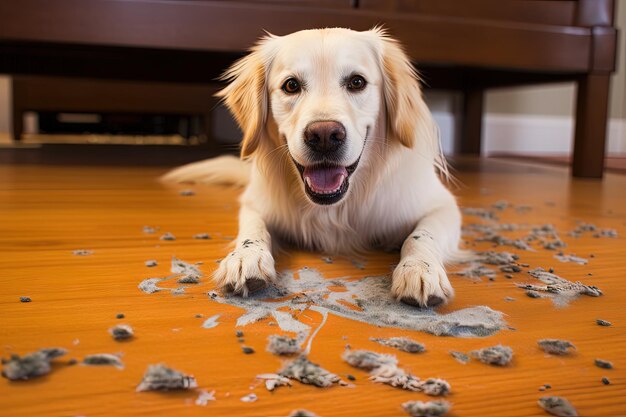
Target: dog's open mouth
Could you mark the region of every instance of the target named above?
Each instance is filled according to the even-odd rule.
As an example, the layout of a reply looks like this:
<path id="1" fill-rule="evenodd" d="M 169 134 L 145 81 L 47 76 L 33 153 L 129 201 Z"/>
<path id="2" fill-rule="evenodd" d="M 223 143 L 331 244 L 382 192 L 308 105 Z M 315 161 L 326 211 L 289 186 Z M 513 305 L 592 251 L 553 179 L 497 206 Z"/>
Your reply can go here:
<path id="1" fill-rule="evenodd" d="M 349 187 L 349 178 L 356 168 L 359 161 L 347 167 L 339 165 L 327 163 L 317 164 L 305 167 L 299 164 L 293 160 L 301 175 L 307 195 L 314 203 L 322 205 L 329 205 L 340 201 L 347 192 Z"/>

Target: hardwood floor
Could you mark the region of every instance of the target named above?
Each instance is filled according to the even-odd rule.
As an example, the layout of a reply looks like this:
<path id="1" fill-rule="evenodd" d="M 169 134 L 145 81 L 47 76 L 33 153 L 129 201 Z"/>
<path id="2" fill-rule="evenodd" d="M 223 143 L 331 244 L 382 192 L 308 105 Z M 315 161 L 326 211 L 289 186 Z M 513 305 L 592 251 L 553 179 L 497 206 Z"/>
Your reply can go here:
<path id="1" fill-rule="evenodd" d="M 254 378 L 258 374 L 278 371 L 284 361 L 265 351 L 267 336 L 281 332 L 265 320 L 242 328 L 246 345 L 255 348 L 255 354 L 244 355 L 234 331 L 241 309 L 208 301 L 207 292 L 213 288 L 208 277 L 228 250 L 227 245 L 237 231 L 237 190 L 202 186 L 164 187 L 154 180 L 165 168 L 0 165 L 0 351 L 3 358 L 57 345 L 70 352 L 54 362 L 51 374 L 27 381 L 0 380 L 0 415 L 9 416 L 287 416 L 293 409 L 306 408 L 321 416 L 403 416 L 403 401 L 437 399 L 367 381 L 367 373 L 350 367 L 340 357 L 345 345 L 398 355 L 401 365 L 419 377 L 442 377 L 452 385 L 450 416 L 547 416 L 536 402 L 543 395 L 560 395 L 570 400 L 582 416 L 626 416 L 626 196 L 626 176 L 608 173 L 603 181 L 572 179 L 565 168 L 516 162 L 460 160 L 454 164 L 462 184 L 455 190 L 463 207 L 488 207 L 502 199 L 515 206 L 497 212 L 501 222 L 532 225 L 553 224 L 568 245 L 563 251 L 589 259 L 587 266 L 555 260 L 555 252 L 539 248 L 530 252 L 502 246 L 495 250 L 515 252 L 529 266 L 509 280 L 499 271 L 494 280 L 475 281 L 452 275 L 457 297 L 441 313 L 484 304 L 503 312 L 510 329 L 485 338 L 439 337 L 424 333 L 378 327 L 330 315 L 313 342 L 310 359 L 340 376 L 355 375 L 354 387 L 317 388 L 297 383 L 269 392 Z M 525 272 L 534 267 L 553 268 L 558 275 L 601 288 L 603 297 L 582 296 L 565 308 L 558 308 L 547 298 L 531 299 L 514 282 L 540 283 Z M 316 268 L 327 278 L 389 274 L 398 254 L 372 253 L 362 271 L 345 258 L 326 264 L 318 254 L 295 252 L 278 256 L 278 269 Z M 161 362 L 195 376 L 201 388 L 215 392 L 216 399 L 205 406 L 194 405 L 198 392 L 138 393 L 134 391 L 148 365 Z M 171 256 L 200 263 L 207 277 L 178 296 L 165 292 L 145 294 L 136 287 L 144 278 L 168 276 Z M 493 367 L 474 360 L 464 366 L 449 356 L 449 350 L 466 351 L 499 344 L 511 346 L 516 354 L 510 367 Z M 405 336 L 426 344 L 426 353 L 408 354 L 370 342 L 368 337 Z M 67 365 L 69 359 L 96 353 L 120 353 L 126 368 Z M 537 339 L 562 338 L 576 344 L 577 352 L 567 356 L 549 356 L 537 348 Z M 588 232 L 577 238 L 566 235 L 582 221 L 617 230 L 619 238 L 595 238 Z M 107 330 L 118 322 L 133 325 L 136 339 L 121 343 L 113 340 Z M 298 319 L 315 327 L 321 323 L 321 314 L 306 310 Z M 490 249 L 493 244 L 465 237 L 471 249 Z M 615 369 L 600 369 L 593 364 L 595 357 L 611 361 Z M 201 327 L 205 319 L 219 314 L 219 325 L 209 329 Z M 245 403 L 239 398 L 254 391 L 259 397 L 257 402 Z M 77 248 L 94 251 L 86 257 L 71 254 Z M 177 236 L 175 241 L 158 240 L 165 231 Z M 465 216 L 465 225 L 483 222 L 475 216 Z M 144 225 L 160 228 L 154 235 L 142 232 Z M 196 233 L 210 233 L 211 240 L 192 239 Z M 613 322 L 609 328 L 596 325 L 596 318 Z M 193 188 L 195 196 L 181 196 L 179 190 Z M 159 265 L 149 269 L 143 262 L 155 259 Z M 32 303 L 20 303 L 20 296 L 30 296 Z M 540 393 L 542 384 L 550 384 L 552 388 Z M 610 379 L 610 386 L 601 382 L 602 376 Z M 524 235 L 525 229 L 510 234 Z"/>

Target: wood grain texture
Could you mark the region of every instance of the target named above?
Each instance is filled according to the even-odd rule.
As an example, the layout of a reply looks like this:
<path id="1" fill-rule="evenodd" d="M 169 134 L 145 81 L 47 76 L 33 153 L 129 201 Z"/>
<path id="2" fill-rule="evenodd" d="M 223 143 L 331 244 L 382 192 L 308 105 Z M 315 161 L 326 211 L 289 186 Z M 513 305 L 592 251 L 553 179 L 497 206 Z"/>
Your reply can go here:
<path id="1" fill-rule="evenodd" d="M 179 297 L 167 293 L 143 294 L 136 287 L 143 278 L 168 275 L 170 256 L 204 264 L 202 268 L 208 275 L 227 252 L 228 238 L 237 234 L 237 190 L 195 186 L 196 196 L 180 196 L 181 187 L 165 188 L 154 180 L 164 169 L 21 166 L 0 166 L 0 348 L 3 357 L 51 346 L 66 347 L 70 352 L 67 359 L 94 353 L 123 353 L 124 371 L 106 367 L 67 366 L 63 357 L 48 376 L 16 383 L 0 379 L 0 415 L 7 416 L 287 416 L 292 409 L 307 408 L 321 416 L 402 416 L 401 402 L 430 397 L 371 383 L 364 372 L 348 367 L 339 357 L 345 345 L 398 354 L 401 365 L 420 377 L 443 377 L 452 384 L 453 416 L 544 416 L 535 401 L 544 394 L 567 396 L 583 416 L 626 416 L 626 311 L 625 307 L 626 247 L 623 239 L 568 238 L 564 235 L 579 219 L 626 233 L 626 177 L 607 174 L 603 182 L 569 178 L 566 169 L 508 162 L 460 162 L 458 175 L 464 184 L 456 191 L 463 206 L 488 206 L 501 199 L 533 207 L 527 214 L 505 211 L 501 220 L 522 223 L 555 223 L 569 245 L 565 252 L 582 256 L 595 255 L 587 266 L 558 262 L 550 251 L 517 252 L 530 266 L 554 267 L 560 275 L 601 287 L 605 295 L 599 298 L 582 297 L 566 308 L 556 309 L 548 299 L 528 299 L 512 282 L 528 280 L 526 276 L 509 281 L 499 274 L 494 282 L 476 282 L 452 277 L 458 297 L 444 311 L 485 304 L 504 312 L 511 329 L 483 339 L 457 339 L 376 327 L 330 315 L 314 342 L 310 358 L 340 376 L 356 375 L 355 388 L 336 387 L 320 389 L 298 384 L 269 393 L 254 380 L 256 374 L 277 371 L 282 362 L 265 351 L 266 337 L 279 331 L 265 321 L 243 328 L 246 343 L 257 351 L 252 355 L 244 355 L 235 336 L 235 321 L 241 310 L 210 302 L 205 294 L 212 286 L 208 279 Z M 194 405 L 195 392 L 139 393 L 134 392 L 148 364 L 161 362 L 195 375 L 201 388 L 216 390 L 216 400 L 203 407 Z M 372 253 L 364 270 L 358 270 L 345 258 L 326 265 L 317 254 L 294 252 L 278 256 L 278 268 L 315 267 L 328 278 L 388 274 L 399 255 Z M 474 362 L 462 366 L 447 353 L 451 350 L 467 351 L 500 343 L 512 346 L 516 354 L 512 365 L 503 369 Z M 374 344 L 368 337 L 408 336 L 425 344 L 428 352 L 412 355 Z M 547 356 L 536 347 L 540 338 L 561 338 L 571 340 L 579 350 L 570 357 Z M 135 327 L 137 339 L 124 343 L 113 342 L 106 329 L 121 321 Z M 160 232 L 172 232 L 178 239 L 170 243 L 141 231 L 144 225 L 160 226 Z M 219 326 L 204 330 L 196 313 L 208 317 L 220 313 Z M 614 362 L 614 370 L 602 370 L 592 364 L 596 356 Z M 316 326 L 322 317 L 308 310 L 299 319 Z M 243 403 L 238 399 L 253 391 L 260 397 L 256 403 Z M 73 249 L 89 249 L 95 252 L 85 257 L 71 255 Z M 192 235 L 203 232 L 213 235 L 211 240 L 193 240 Z M 160 261 L 155 269 L 143 266 L 148 258 Z M 596 326 L 598 317 L 613 322 L 611 327 Z M 31 296 L 32 303 L 19 303 L 19 296 Z M 553 385 L 545 394 L 537 390 L 542 384 Z M 600 383 L 603 375 L 611 379 L 611 386 Z M 125 313 L 126 319 L 116 320 L 116 313 Z M 490 248 L 485 242 L 475 248 Z"/>

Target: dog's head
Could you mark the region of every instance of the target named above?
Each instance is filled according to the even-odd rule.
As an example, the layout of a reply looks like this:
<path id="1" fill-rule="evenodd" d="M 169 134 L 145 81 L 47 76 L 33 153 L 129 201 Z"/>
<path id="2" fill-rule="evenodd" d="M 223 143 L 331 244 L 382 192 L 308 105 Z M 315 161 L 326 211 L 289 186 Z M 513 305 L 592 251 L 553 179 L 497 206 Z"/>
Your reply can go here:
<path id="1" fill-rule="evenodd" d="M 234 64 L 223 76 L 230 84 L 219 93 L 235 117 L 244 133 L 241 151 L 242 158 L 248 158 L 262 148 L 271 151 L 284 145 L 301 179 L 303 190 L 313 203 L 324 205 L 337 203 L 348 193 L 351 175 L 356 172 L 362 154 L 369 141 L 385 141 L 387 145 L 393 142 L 412 148 L 421 128 L 425 108 L 416 74 L 409 60 L 398 44 L 379 29 L 362 32 L 338 29 L 307 30 L 280 37 L 269 35 L 252 48 L 251 53 Z M 381 135 L 375 136 L 375 131 L 386 132 Z"/>

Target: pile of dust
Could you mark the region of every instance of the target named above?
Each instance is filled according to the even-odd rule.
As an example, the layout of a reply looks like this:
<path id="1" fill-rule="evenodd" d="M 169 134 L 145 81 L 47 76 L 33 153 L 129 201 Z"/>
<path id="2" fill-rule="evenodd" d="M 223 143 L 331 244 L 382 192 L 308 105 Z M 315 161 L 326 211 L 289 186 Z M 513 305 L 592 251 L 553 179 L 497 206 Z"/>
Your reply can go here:
<path id="1" fill-rule="evenodd" d="M 2 376 L 10 380 L 26 380 L 48 374 L 51 370 L 51 361 L 66 354 L 68 350 L 61 348 L 45 348 L 25 355 L 21 357 L 16 354 L 12 354 L 9 359 L 2 359 Z"/>
<path id="2" fill-rule="evenodd" d="M 204 275 L 197 264 L 192 264 L 179 259 L 175 257 L 172 257 L 170 271 L 174 274 L 165 277 L 149 278 L 142 280 L 138 286 L 140 290 L 148 294 L 151 294 L 162 291 L 169 291 L 173 294 L 183 294 L 186 287 L 180 286 L 173 288 L 159 287 L 159 283 L 176 277 L 179 284 L 198 284 Z"/>
<path id="3" fill-rule="evenodd" d="M 120 341 L 128 340 L 134 337 L 134 331 L 130 325 L 123 324 L 119 324 L 109 329 L 109 332 L 115 341 Z"/>
<path id="4" fill-rule="evenodd" d="M 479 264 L 472 264 L 471 266 L 461 271 L 456 272 L 453 274 L 460 276 L 476 281 L 480 281 L 480 277 L 485 277 L 491 280 L 496 277 L 496 271 L 492 269 Z"/>
<path id="5" fill-rule="evenodd" d="M 598 367 L 604 369 L 613 369 L 613 365 L 612 362 L 605 360 L 596 358 L 594 361 L 594 364 Z"/>
<path id="6" fill-rule="evenodd" d="M 561 307 L 567 306 L 570 302 L 576 299 L 580 295 L 586 295 L 596 297 L 603 295 L 602 291 L 598 288 L 594 286 L 589 286 L 579 282 L 572 282 L 553 273 L 546 271 L 542 268 L 536 268 L 527 272 L 531 275 L 546 284 L 545 286 L 529 284 L 517 284 L 518 287 L 523 289 L 546 294 L 550 297 L 556 306 Z"/>
<path id="7" fill-rule="evenodd" d="M 577 410 L 573 406 L 568 400 L 562 397 L 554 396 L 548 396 L 544 397 L 541 397 L 538 401 L 539 406 L 549 413 L 556 416 L 563 417 L 574 417 L 578 416 Z"/>
<path id="8" fill-rule="evenodd" d="M 402 404 L 404 411 L 413 417 L 438 417 L 446 415 L 451 408 L 451 404 L 447 401 L 439 400 L 437 401 L 431 401 L 427 402 L 417 401 L 409 401 Z"/>
<path id="9" fill-rule="evenodd" d="M 617 238 L 619 233 L 614 229 L 599 229 L 596 225 L 588 223 L 582 222 L 578 222 L 577 227 L 568 233 L 571 237 L 581 237 L 587 232 L 592 232 L 592 236 L 595 238 L 604 238 L 602 237 Z"/>
<path id="10" fill-rule="evenodd" d="M 166 233 L 160 236 L 160 240 L 167 241 L 172 241 L 176 240 L 176 238 L 172 233 L 168 232 L 166 232 Z"/>
<path id="11" fill-rule="evenodd" d="M 420 309 L 400 303 L 392 296 L 390 289 L 391 281 L 385 276 L 370 276 L 359 279 L 338 279 L 328 280 L 315 270 L 306 268 L 298 271 L 300 276 L 296 280 L 292 271 L 288 271 L 280 274 L 273 285 L 246 298 L 229 295 L 222 296 L 213 291 L 209 293 L 209 298 L 216 302 L 235 306 L 246 310 L 237 320 L 236 326 L 244 326 L 272 316 L 283 331 L 296 333 L 307 338 L 311 331 L 311 327 L 294 318 L 291 313 L 277 310 L 286 307 L 294 313 L 302 312 L 308 309 L 319 312 L 325 317 L 329 313 L 342 317 L 379 326 L 427 332 L 436 335 L 462 337 L 485 337 L 493 334 L 506 327 L 502 313 L 485 306 L 477 306 L 451 312 L 447 314 L 440 314 L 431 309 Z M 333 286 L 340 286 L 344 291 L 332 291 Z"/>
<path id="12" fill-rule="evenodd" d="M 393 355 L 381 354 L 375 352 L 364 350 L 346 350 L 342 356 L 345 361 L 352 366 L 370 372 L 370 380 L 411 391 L 418 391 L 433 396 L 440 396 L 447 395 L 450 391 L 450 385 L 442 379 L 432 378 L 422 381 L 417 377 L 408 373 L 398 366 L 397 358 Z"/>
<path id="13" fill-rule="evenodd" d="M 258 400 L 258 396 L 256 394 L 252 393 L 250 393 L 240 398 L 240 401 L 249 403 L 254 402 L 255 402 Z"/>
<path id="14" fill-rule="evenodd" d="M 83 358 L 82 364 L 92 366 L 113 366 L 119 369 L 123 369 L 124 365 L 118 355 L 105 353 L 97 354 L 88 355 Z"/>
<path id="15" fill-rule="evenodd" d="M 291 381 L 289 378 L 273 373 L 267 373 L 265 374 L 260 374 L 255 377 L 258 379 L 263 380 L 268 391 L 272 391 L 277 388 L 281 386 L 292 386 Z"/>
<path id="16" fill-rule="evenodd" d="M 277 335 L 270 335 L 268 338 L 268 344 L 266 350 L 271 353 L 275 355 L 281 356 L 285 356 L 292 355 L 299 352 L 301 348 L 298 340 L 290 337 Z"/>
<path id="17" fill-rule="evenodd" d="M 466 354 L 462 352 L 456 351 L 449 351 L 450 355 L 460 363 L 465 364 L 466 364 L 470 361 L 470 357 Z"/>
<path id="18" fill-rule="evenodd" d="M 326 370 L 317 364 L 310 361 L 305 355 L 301 355 L 296 359 L 286 364 L 284 368 L 280 371 L 279 375 L 285 378 L 296 380 L 304 384 L 313 385 L 319 387 L 328 387 L 334 384 L 347 385 L 340 377 Z"/>
<path id="19" fill-rule="evenodd" d="M 197 388 L 197 382 L 193 376 L 186 375 L 176 370 L 169 368 L 163 364 L 158 364 L 156 365 L 149 365 L 144 375 L 142 380 L 136 389 L 137 392 L 148 391 L 165 391 Z"/>
<path id="20" fill-rule="evenodd" d="M 519 260 L 519 256 L 505 251 L 501 252 L 491 251 L 485 251 L 483 252 L 478 252 L 476 255 L 478 261 L 484 263 L 494 265 L 506 265 L 513 264 Z"/>
<path id="21" fill-rule="evenodd" d="M 318 415 L 308 410 L 302 409 L 298 410 L 294 410 L 286 417 L 319 417 Z"/>
<path id="22" fill-rule="evenodd" d="M 469 352 L 473 356 L 482 362 L 487 364 L 499 366 L 506 366 L 512 361 L 513 355 L 513 350 L 507 346 L 498 345 L 489 347 Z"/>
<path id="23" fill-rule="evenodd" d="M 568 262 L 575 263 L 581 265 L 585 265 L 588 263 L 588 259 L 576 256 L 577 255 L 571 254 L 567 255 L 562 252 L 561 251 L 553 257 L 561 262 Z"/>
<path id="24" fill-rule="evenodd" d="M 388 339 L 380 338 L 370 338 L 369 340 L 380 344 L 384 346 L 388 346 L 405 352 L 412 353 L 420 353 L 426 350 L 424 345 L 418 342 L 412 340 L 408 338 L 397 337 L 393 337 Z"/>
<path id="25" fill-rule="evenodd" d="M 199 394 L 196 400 L 195 399 L 195 404 L 199 406 L 205 406 L 207 405 L 209 401 L 214 401 L 216 400 L 215 395 L 215 391 L 208 392 L 205 390 L 200 390 Z"/>
<path id="26" fill-rule="evenodd" d="M 206 319 L 203 323 L 201 327 L 207 329 L 213 328 L 219 325 L 218 318 L 219 320 L 220 314 L 216 314 L 216 315 L 210 317 Z"/>
<path id="27" fill-rule="evenodd" d="M 576 350 L 576 347 L 570 341 L 557 339 L 542 339 L 537 342 L 539 346 L 544 352 L 555 355 L 566 355 L 572 352 L 570 350 Z"/>

